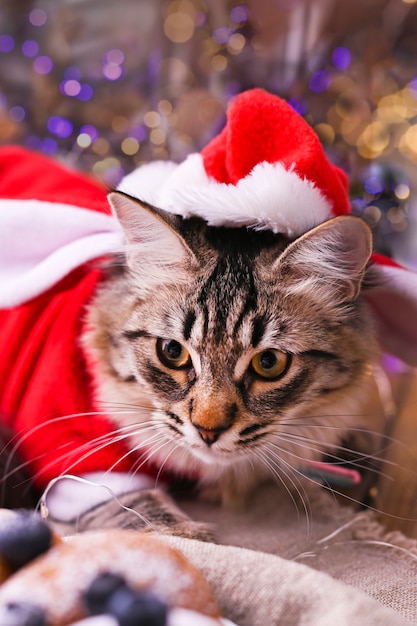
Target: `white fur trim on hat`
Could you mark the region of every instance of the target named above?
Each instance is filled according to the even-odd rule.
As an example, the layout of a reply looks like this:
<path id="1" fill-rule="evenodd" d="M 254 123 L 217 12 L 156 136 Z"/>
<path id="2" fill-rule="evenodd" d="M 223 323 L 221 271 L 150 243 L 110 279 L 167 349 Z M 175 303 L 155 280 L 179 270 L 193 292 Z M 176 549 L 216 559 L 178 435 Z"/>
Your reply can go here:
<path id="1" fill-rule="evenodd" d="M 164 210 L 187 218 L 194 216 L 204 219 L 209 225 L 235 227 L 247 226 L 260 230 L 270 230 L 284 234 L 291 238 L 299 236 L 332 216 L 331 205 L 319 189 L 310 181 L 299 176 L 292 170 L 287 170 L 279 163 L 269 163 L 265 162 L 257 164 L 247 176 L 239 180 L 236 185 L 217 182 L 206 175 L 201 155 L 197 153 L 191 155 L 179 165 L 159 161 L 140 167 L 122 180 L 118 188 L 121 191 Z"/>

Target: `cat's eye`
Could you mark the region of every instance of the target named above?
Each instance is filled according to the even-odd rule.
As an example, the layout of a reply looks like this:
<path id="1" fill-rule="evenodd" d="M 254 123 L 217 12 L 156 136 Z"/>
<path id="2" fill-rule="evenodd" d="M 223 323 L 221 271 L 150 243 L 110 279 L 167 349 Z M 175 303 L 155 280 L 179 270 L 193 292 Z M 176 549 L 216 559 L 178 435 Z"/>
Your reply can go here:
<path id="1" fill-rule="evenodd" d="M 251 361 L 251 368 L 253 372 L 261 378 L 270 380 L 278 378 L 285 373 L 288 367 L 290 358 L 288 354 L 275 349 L 267 349 L 255 355 Z"/>
<path id="2" fill-rule="evenodd" d="M 174 369 L 183 369 L 189 367 L 191 364 L 191 358 L 189 353 L 183 345 L 177 341 L 172 339 L 158 339 L 156 344 L 158 357 L 163 364 L 169 368 Z"/>

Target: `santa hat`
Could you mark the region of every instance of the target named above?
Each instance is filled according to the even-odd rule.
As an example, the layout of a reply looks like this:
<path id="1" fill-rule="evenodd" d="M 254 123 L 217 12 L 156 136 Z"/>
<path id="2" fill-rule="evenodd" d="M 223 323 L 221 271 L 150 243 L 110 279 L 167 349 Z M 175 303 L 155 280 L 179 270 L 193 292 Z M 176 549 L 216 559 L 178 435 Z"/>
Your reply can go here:
<path id="1" fill-rule="evenodd" d="M 249 227 L 272 230 L 294 238 L 331 217 L 349 212 L 346 174 L 329 162 L 314 131 L 285 101 L 259 88 L 239 94 L 229 107 L 227 124 L 223 131 L 208 144 L 200 154 L 192 154 L 180 165 L 158 161 L 141 167 L 126 177 L 119 186 L 120 190 L 156 206 L 185 217 L 199 216 L 213 226 Z"/>
<path id="2" fill-rule="evenodd" d="M 238 95 L 229 108 L 226 126 L 200 153 L 191 155 L 180 164 L 158 161 L 142 166 L 124 178 L 118 189 L 145 202 L 183 217 L 199 216 L 213 226 L 246 227 L 271 230 L 295 238 L 330 218 L 350 212 L 346 176 L 341 170 L 330 163 L 314 131 L 285 101 L 260 89 L 254 89 Z M 50 206 L 45 206 L 49 215 L 45 232 L 50 233 L 49 246 L 43 256 L 40 251 L 30 260 L 27 253 L 34 237 L 19 238 L 7 258 L 0 245 L 0 278 L 3 263 L 3 285 L 0 289 L 0 306 L 11 306 L 44 291 L 48 283 L 94 256 L 118 250 L 121 243 L 121 232 L 112 220 L 96 211 L 97 229 L 88 216 L 80 216 L 83 209 L 72 207 L 78 214 L 72 217 L 56 212 L 53 219 Z M 365 293 L 374 313 L 383 348 L 417 366 L 417 273 L 405 269 L 381 256 L 373 255 L 371 262 L 374 279 L 373 287 Z M 52 221 L 59 221 L 59 232 L 65 232 L 64 251 L 58 237 L 54 246 Z M 26 251 L 25 262 L 16 269 L 17 246 Z M 41 174 L 46 179 L 54 169 L 49 163 Z M 78 229 L 66 230 L 66 222 L 79 225 Z M 85 218 L 86 238 L 82 233 Z M 26 218 L 22 212 L 21 225 Z M 98 244 L 93 249 L 92 240 Z"/>

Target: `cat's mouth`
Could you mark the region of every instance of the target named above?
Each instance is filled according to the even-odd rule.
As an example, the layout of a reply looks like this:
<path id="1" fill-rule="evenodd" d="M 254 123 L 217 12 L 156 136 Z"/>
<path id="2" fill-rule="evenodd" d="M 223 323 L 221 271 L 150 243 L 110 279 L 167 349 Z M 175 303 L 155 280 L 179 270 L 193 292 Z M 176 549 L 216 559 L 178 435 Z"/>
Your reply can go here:
<path id="1" fill-rule="evenodd" d="M 221 447 L 213 447 L 193 445 L 190 449 L 191 449 L 192 453 L 198 460 L 203 462 L 209 465 L 218 464 L 225 466 L 229 466 L 235 463 L 237 459 L 237 455 L 229 450 L 222 449 Z"/>

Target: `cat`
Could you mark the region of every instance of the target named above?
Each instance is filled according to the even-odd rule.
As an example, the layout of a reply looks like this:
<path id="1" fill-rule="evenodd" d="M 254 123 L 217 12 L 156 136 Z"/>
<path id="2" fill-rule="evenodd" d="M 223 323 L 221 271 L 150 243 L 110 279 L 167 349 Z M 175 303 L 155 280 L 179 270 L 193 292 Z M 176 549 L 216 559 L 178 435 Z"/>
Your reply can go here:
<path id="1" fill-rule="evenodd" d="M 199 153 L 191 155 L 182 163 L 158 162 L 139 167 L 108 197 L 114 214 L 111 218 L 102 187 L 23 151 L 6 151 L 1 156 L 7 185 L 0 192 L 0 221 L 19 238 L 9 237 L 0 249 L 0 304 L 0 332 L 3 356 L 0 366 L 0 391 L 4 415 L 19 435 L 15 448 L 30 467 L 36 485 L 45 490 L 42 502 L 56 519 L 71 521 L 115 494 L 138 493 L 148 518 L 165 519 L 180 535 L 200 532 L 155 486 L 176 484 L 179 477 L 197 486 L 200 495 L 237 508 L 245 506 L 257 486 L 272 479 L 284 483 L 290 492 L 302 491 L 302 481 L 313 478 L 318 462 L 324 461 L 326 475 L 347 456 L 369 452 L 366 431 L 371 429 L 363 408 L 381 346 L 415 364 L 417 275 L 372 254 L 372 232 L 363 220 L 350 214 L 346 175 L 328 161 L 314 132 L 285 101 L 257 89 L 239 95 L 230 108 L 226 128 Z M 33 220 L 43 238 L 33 238 Z"/>
<path id="2" fill-rule="evenodd" d="M 294 483 L 307 460 L 321 459 L 325 453 L 334 458 L 352 428 L 358 425 L 359 405 L 366 391 L 378 353 L 372 319 L 362 295 L 372 243 L 369 227 L 358 217 L 341 216 L 321 224 L 293 242 L 283 235 L 243 228 L 212 227 L 200 218 L 183 219 L 119 193 L 112 193 L 109 199 L 129 241 L 129 252 L 116 268 L 108 267 L 112 277 L 103 283 L 89 308 L 83 344 L 95 364 L 96 401 L 125 436 L 130 450 L 140 449 L 142 461 L 148 459 L 158 467 L 193 478 L 226 505 L 241 506 L 254 487 L 273 476 Z"/>

